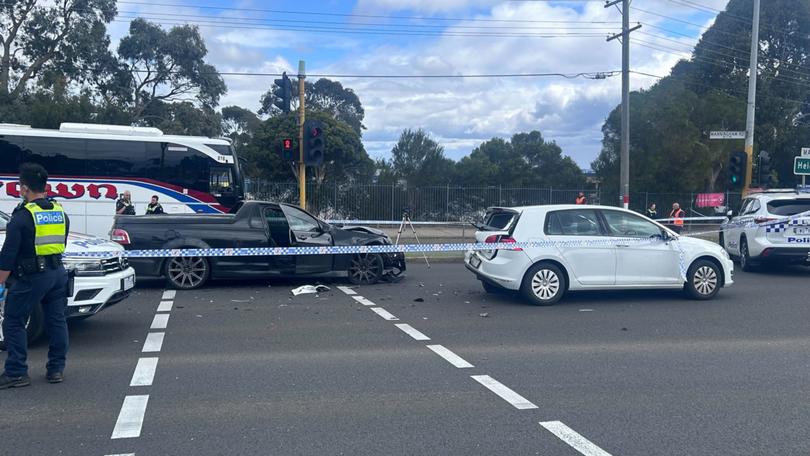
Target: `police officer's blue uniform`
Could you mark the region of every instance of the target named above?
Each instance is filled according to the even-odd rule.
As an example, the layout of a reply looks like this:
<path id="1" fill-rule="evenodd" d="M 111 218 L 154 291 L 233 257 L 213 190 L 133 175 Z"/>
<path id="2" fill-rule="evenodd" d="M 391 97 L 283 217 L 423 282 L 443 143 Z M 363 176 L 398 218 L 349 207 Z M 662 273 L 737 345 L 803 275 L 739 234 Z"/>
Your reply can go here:
<path id="1" fill-rule="evenodd" d="M 61 375 L 64 369 L 68 347 L 68 333 L 65 315 L 67 303 L 68 275 L 62 264 L 61 258 L 69 229 L 69 220 L 60 205 L 43 198 L 19 206 L 14 212 L 6 228 L 6 240 L 0 253 L 0 270 L 12 272 L 16 280 L 7 293 L 2 328 L 8 352 L 5 364 L 5 377 L 24 379 L 14 386 L 25 386 L 28 377 L 26 324 L 37 305 L 41 303 L 44 316 L 44 324 L 49 340 L 48 362 L 46 367 L 49 380 L 61 381 Z"/>

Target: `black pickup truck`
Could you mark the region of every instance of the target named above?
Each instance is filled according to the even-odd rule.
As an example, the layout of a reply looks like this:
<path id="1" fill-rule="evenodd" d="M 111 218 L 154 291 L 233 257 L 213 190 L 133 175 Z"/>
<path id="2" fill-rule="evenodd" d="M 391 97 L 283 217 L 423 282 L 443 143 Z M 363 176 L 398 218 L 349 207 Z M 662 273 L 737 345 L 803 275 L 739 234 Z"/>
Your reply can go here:
<path id="1" fill-rule="evenodd" d="M 381 231 L 365 227 L 344 228 L 330 225 L 296 206 L 268 202 L 250 201 L 240 203 L 232 209 L 231 214 L 211 215 L 189 214 L 176 215 L 116 216 L 110 238 L 130 250 L 205 248 L 240 248 L 391 245 L 391 239 Z M 227 278 L 313 276 L 347 276 L 352 284 L 372 284 L 382 280 L 392 280 L 401 276 L 406 269 L 404 255 L 400 253 L 382 254 L 359 254 L 203 257 L 131 258 L 130 262 L 138 276 L 165 277 L 170 286 L 181 289 L 198 288 L 212 278 Z"/>

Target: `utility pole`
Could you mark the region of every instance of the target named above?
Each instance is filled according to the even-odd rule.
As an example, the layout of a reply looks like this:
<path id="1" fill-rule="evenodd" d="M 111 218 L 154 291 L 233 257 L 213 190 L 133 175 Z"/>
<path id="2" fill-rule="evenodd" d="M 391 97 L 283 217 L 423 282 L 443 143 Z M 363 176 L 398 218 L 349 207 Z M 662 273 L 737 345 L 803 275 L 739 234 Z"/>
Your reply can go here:
<path id="1" fill-rule="evenodd" d="M 638 24 L 630 30 L 629 23 L 629 17 L 630 11 L 629 4 L 629 0 L 615 0 L 606 2 L 605 7 L 606 8 L 622 3 L 622 32 L 608 38 L 607 42 L 621 37 L 622 49 L 622 93 L 621 116 L 621 139 L 620 162 L 620 198 L 622 205 L 626 210 L 629 206 L 629 93 L 630 89 L 629 84 L 629 56 L 630 32 L 634 31 L 642 27 Z"/>
<path id="2" fill-rule="evenodd" d="M 753 5 L 753 16 L 750 60 L 749 81 L 747 107 L 746 128 L 745 149 L 748 159 L 744 185 L 743 190 L 743 195 L 747 194 L 751 186 L 753 157 L 755 115 L 756 95 L 756 90 L 758 70 L 759 32 L 760 10 L 760 0 L 754 0 Z"/>
<path id="3" fill-rule="evenodd" d="M 299 157 L 298 168 L 299 190 L 299 204 L 302 209 L 306 210 L 306 167 L 304 157 L 304 133 L 305 111 L 305 61 L 300 60 L 299 65 L 298 78 L 299 88 L 298 92 L 299 96 Z"/>

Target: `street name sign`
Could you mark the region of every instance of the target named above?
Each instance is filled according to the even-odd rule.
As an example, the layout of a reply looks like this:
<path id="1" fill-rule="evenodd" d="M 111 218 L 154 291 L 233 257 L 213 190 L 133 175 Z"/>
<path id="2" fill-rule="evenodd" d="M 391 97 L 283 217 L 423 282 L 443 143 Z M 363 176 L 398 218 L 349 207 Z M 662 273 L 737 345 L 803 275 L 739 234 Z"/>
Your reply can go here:
<path id="1" fill-rule="evenodd" d="M 801 149 L 801 156 L 804 157 L 810 157 L 810 147 L 806 147 Z"/>
<path id="2" fill-rule="evenodd" d="M 802 176 L 810 175 L 810 156 L 803 157 L 794 157 L 794 174 L 797 175 L 804 175 Z"/>
<path id="3" fill-rule="evenodd" d="M 710 131 L 710 139 L 746 139 L 746 131 Z"/>

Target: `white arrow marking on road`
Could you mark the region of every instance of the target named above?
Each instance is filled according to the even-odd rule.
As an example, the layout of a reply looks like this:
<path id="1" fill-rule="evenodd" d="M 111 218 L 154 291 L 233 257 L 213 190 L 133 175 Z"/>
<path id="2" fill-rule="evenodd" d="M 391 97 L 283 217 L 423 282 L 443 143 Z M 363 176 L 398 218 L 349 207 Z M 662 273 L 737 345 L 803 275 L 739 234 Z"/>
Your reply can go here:
<path id="1" fill-rule="evenodd" d="M 130 385 L 131 387 L 142 386 L 151 386 L 153 382 L 159 358 L 155 357 L 149 358 L 140 358 L 136 366 Z"/>
<path id="2" fill-rule="evenodd" d="M 126 396 L 123 403 L 119 416 L 112 434 L 111 439 L 135 438 L 140 436 L 144 417 L 147 406 L 149 395 L 139 395 L 137 396 Z"/>
<path id="3" fill-rule="evenodd" d="M 424 334 L 407 324 L 396 324 L 395 326 L 413 338 L 418 341 L 426 341 L 431 339 Z"/>
<path id="4" fill-rule="evenodd" d="M 399 320 L 397 317 L 390 313 L 386 310 L 380 307 L 372 307 L 371 310 L 386 320 L 390 321 L 394 321 Z"/>
<path id="5" fill-rule="evenodd" d="M 570 428 L 560 421 L 550 421 L 548 422 L 540 422 L 541 425 L 570 446 L 585 456 L 612 456 L 594 444 L 587 439 Z"/>
<path id="6" fill-rule="evenodd" d="M 474 367 L 474 366 L 442 345 L 427 345 L 426 347 L 447 361 L 454 366 L 458 368 L 470 368 Z"/>
<path id="7" fill-rule="evenodd" d="M 476 375 L 471 377 L 500 397 L 518 409 L 535 409 L 539 407 L 529 401 L 525 398 L 488 375 Z"/>
<path id="8" fill-rule="evenodd" d="M 161 350 L 164 339 L 165 333 L 159 332 L 161 333 L 150 333 L 148 334 L 143 347 L 142 352 L 158 352 Z"/>

